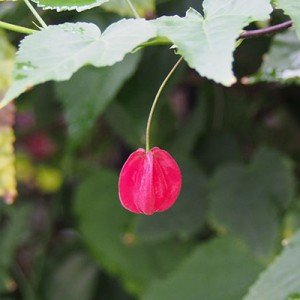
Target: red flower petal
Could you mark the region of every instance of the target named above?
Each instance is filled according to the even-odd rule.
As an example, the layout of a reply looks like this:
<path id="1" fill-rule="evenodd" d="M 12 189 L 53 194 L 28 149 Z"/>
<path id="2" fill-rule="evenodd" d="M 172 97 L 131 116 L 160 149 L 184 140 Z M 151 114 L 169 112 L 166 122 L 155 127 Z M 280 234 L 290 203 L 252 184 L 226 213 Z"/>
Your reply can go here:
<path id="1" fill-rule="evenodd" d="M 181 187 L 182 182 L 180 169 L 175 161 L 169 153 L 156 147 L 147 152 L 141 148 L 131 154 L 125 163 L 121 171 L 119 181 L 119 195 L 121 203 L 128 210 L 135 213 L 141 213 L 149 215 L 157 212 L 161 212 L 171 207 L 178 197 Z"/>

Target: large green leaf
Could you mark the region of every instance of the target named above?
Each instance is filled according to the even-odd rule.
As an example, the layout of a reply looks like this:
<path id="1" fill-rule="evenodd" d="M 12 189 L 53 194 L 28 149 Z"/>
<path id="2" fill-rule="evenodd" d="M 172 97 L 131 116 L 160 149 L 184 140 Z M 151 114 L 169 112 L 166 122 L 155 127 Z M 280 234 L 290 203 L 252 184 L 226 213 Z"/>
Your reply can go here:
<path id="1" fill-rule="evenodd" d="M 286 300 L 299 299 L 300 291 L 300 231 L 291 239 L 281 255 L 273 263 L 260 277 L 250 290 L 248 295 L 242 299 L 247 300 Z M 292 297 L 294 295 L 299 297 Z"/>
<path id="2" fill-rule="evenodd" d="M 261 81 L 278 82 L 285 84 L 286 83 L 300 83 L 300 62 L 299 58 L 300 52 L 300 41 L 297 37 L 296 33 L 292 30 L 287 31 L 276 35 L 272 42 L 270 49 L 264 60 L 262 65 L 260 69 L 257 73 L 250 77 L 244 79 L 244 83 L 253 83 Z"/>
<path id="3" fill-rule="evenodd" d="M 109 0 L 71 0 L 66 1 L 62 0 L 31 0 L 36 3 L 37 3 L 39 7 L 41 7 L 45 9 L 55 9 L 58 11 L 71 10 L 75 10 L 79 12 L 88 9 L 99 6 Z"/>
<path id="4" fill-rule="evenodd" d="M 139 54 L 127 56 L 123 61 L 116 64 L 111 67 L 97 68 L 90 66 L 84 68 L 78 72 L 68 81 L 56 84 L 56 89 L 61 100 L 65 108 L 68 125 L 69 133 L 72 142 L 77 144 L 81 142 L 82 138 L 87 135 L 94 124 L 97 118 L 104 110 L 108 104 L 116 95 L 124 83 L 133 73 L 136 69 L 140 58 Z"/>
<path id="5" fill-rule="evenodd" d="M 245 240 L 253 250 L 255 254 L 264 259 L 269 259 L 273 254 L 279 238 L 279 227 L 278 212 L 286 208 L 294 197 L 295 193 L 295 183 L 290 163 L 285 157 L 274 151 L 262 148 L 255 154 L 252 162 L 248 167 L 240 164 L 233 164 L 225 166 L 218 170 L 214 177 L 212 185 L 211 200 L 211 205 L 212 221 L 220 231 L 229 231 Z"/>
<path id="6" fill-rule="evenodd" d="M 156 34 L 154 27 L 143 19 L 124 19 L 111 25 L 101 34 L 100 30 L 96 25 L 89 23 L 67 23 L 55 26 L 49 26 L 48 28 L 26 37 L 21 43 L 17 56 L 16 66 L 14 74 L 14 81 L 4 98 L 0 104 L 0 108 L 32 86 L 51 80 L 61 81 L 69 79 L 73 73 L 83 66 L 89 64 L 99 67 L 110 66 L 123 59 L 127 53 L 133 50 L 136 46 L 152 37 Z"/>
<path id="7" fill-rule="evenodd" d="M 282 0 L 275 0 L 275 4 L 276 3 L 278 8 L 283 9 L 283 10 L 286 14 L 290 16 L 293 21 L 293 25 L 295 26 L 298 37 L 300 38 L 300 2 L 297 0 L 288 0 L 290 1 Z"/>
<path id="8" fill-rule="evenodd" d="M 232 85 L 236 80 L 232 72 L 233 52 L 235 48 L 236 40 L 242 29 L 252 21 L 257 20 L 267 19 L 272 9 L 269 1 L 255 0 L 248 2 L 241 0 L 207 0 L 203 2 L 204 16 L 193 9 L 189 10 L 184 18 L 176 16 L 162 17 L 152 22 L 157 26 L 159 35 L 169 38 L 174 44 L 178 51 L 185 59 L 188 63 L 190 67 L 195 68 L 201 75 L 227 86 Z"/>
<path id="9" fill-rule="evenodd" d="M 117 185 L 118 187 L 118 179 L 115 173 L 106 170 L 102 170 L 89 177 L 82 184 L 76 194 L 76 199 L 75 208 L 79 223 L 80 230 L 84 239 L 91 250 L 94 256 L 101 265 L 109 271 L 119 275 L 129 289 L 135 292 L 139 292 L 152 282 L 161 278 L 173 270 L 180 261 L 188 252 L 190 247 L 188 243 L 182 244 L 175 240 L 165 241 L 165 242 L 148 245 L 144 245 L 135 240 L 134 235 L 127 230 L 133 218 L 133 214 L 122 208 L 118 198 Z"/>
<path id="10" fill-rule="evenodd" d="M 203 173 L 196 167 L 194 162 L 180 164 L 180 160 L 179 162 L 181 168 L 183 180 L 182 190 L 178 199 L 174 206 L 163 214 L 156 214 L 150 217 L 142 216 L 139 218 L 136 229 L 138 238 L 150 241 L 168 238 L 177 235 L 181 237 L 186 238 L 198 232 L 206 221 L 207 203 L 207 180 Z"/>
<path id="11" fill-rule="evenodd" d="M 260 264 L 246 251 L 244 245 L 230 238 L 215 239 L 196 249 L 192 253 L 171 276 L 150 288 L 148 292 L 142 299 L 145 300 L 164 300 L 168 299 L 177 300 L 193 300 L 197 299 L 214 300 L 240 300 L 258 275 L 262 268 Z"/>
<path id="12" fill-rule="evenodd" d="M 120 0 L 110 0 L 110 1 L 106 3 L 102 6 L 105 10 L 117 13 L 118 14 L 124 16 L 134 16 L 132 11 L 129 6 L 126 2 L 126 0 L 118 1 Z M 132 3 L 134 6 L 139 15 L 144 17 L 154 12 L 155 10 L 155 0 L 132 0 Z"/>

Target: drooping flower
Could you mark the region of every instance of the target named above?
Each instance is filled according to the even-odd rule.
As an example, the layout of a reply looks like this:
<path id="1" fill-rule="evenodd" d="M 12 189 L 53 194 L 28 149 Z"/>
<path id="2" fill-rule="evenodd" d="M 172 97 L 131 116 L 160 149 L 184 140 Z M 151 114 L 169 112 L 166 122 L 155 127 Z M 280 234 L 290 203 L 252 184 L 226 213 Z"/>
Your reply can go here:
<path id="1" fill-rule="evenodd" d="M 125 163 L 121 171 L 119 179 L 119 195 L 122 206 L 132 212 L 150 215 L 156 212 L 161 212 L 171 207 L 177 199 L 180 192 L 182 181 L 180 170 L 176 162 L 168 152 L 157 147 L 155 147 L 147 152 L 144 149 L 140 148 L 131 154 Z"/>

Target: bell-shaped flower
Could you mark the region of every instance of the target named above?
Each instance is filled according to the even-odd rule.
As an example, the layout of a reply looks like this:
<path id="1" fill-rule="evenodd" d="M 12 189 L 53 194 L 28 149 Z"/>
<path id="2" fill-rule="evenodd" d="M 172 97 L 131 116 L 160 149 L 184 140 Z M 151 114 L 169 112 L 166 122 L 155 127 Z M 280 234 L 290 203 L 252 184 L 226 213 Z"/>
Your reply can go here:
<path id="1" fill-rule="evenodd" d="M 176 162 L 168 152 L 157 147 L 155 147 L 147 152 L 141 148 L 131 154 L 125 163 L 121 171 L 119 179 L 119 195 L 121 203 L 126 209 L 132 212 L 150 215 L 156 212 L 161 212 L 171 207 L 177 199 L 180 192 L 182 181 L 180 170 Z"/>

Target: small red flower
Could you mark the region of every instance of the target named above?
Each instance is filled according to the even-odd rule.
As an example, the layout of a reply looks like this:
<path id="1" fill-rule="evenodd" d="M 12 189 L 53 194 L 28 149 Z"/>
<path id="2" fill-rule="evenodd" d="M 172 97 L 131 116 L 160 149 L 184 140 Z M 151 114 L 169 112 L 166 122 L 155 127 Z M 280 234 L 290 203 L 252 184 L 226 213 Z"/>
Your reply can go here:
<path id="1" fill-rule="evenodd" d="M 150 215 L 156 212 L 161 212 L 171 207 L 176 200 L 180 192 L 182 182 L 180 170 L 176 162 L 168 152 L 157 147 L 155 147 L 147 152 L 141 148 L 131 154 L 125 163 L 121 171 L 119 179 L 119 195 L 121 203 L 126 209 L 132 212 Z"/>

